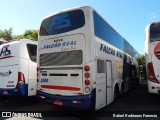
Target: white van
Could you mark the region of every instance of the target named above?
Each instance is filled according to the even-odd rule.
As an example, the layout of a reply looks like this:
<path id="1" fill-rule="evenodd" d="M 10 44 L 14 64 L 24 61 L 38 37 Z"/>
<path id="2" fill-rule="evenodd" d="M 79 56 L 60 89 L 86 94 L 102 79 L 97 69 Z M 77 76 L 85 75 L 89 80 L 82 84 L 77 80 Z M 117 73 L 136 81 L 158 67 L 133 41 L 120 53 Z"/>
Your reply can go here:
<path id="1" fill-rule="evenodd" d="M 0 46 L 0 95 L 17 96 L 32 96 L 36 95 L 36 84 L 37 86 L 36 74 L 37 62 L 36 64 L 37 48 L 37 43 L 38 42 L 27 39 L 22 39 L 19 41 L 15 41 L 7 43 L 4 44 Z"/>

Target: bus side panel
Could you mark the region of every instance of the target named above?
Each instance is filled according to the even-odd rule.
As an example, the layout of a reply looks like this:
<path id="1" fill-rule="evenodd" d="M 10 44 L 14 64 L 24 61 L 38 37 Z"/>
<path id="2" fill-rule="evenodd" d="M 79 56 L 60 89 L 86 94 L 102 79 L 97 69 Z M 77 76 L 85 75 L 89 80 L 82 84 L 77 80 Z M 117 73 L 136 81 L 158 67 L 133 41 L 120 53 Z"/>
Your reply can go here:
<path id="1" fill-rule="evenodd" d="M 152 42 L 154 43 L 149 43 L 148 55 L 146 52 L 146 66 L 147 72 L 146 70 L 147 74 L 147 78 L 148 77 L 149 77 L 149 75 L 147 71 L 148 71 L 148 63 L 152 63 L 154 72 L 156 78 L 160 83 L 160 73 L 159 75 L 160 68 L 156 66 L 159 66 L 160 62 L 159 58 L 158 60 L 159 56 L 159 52 L 158 54 L 159 49 L 159 45 L 157 44 L 160 42 Z M 146 79 L 148 79 L 148 89 L 149 93 L 158 94 L 159 94 L 160 90 L 160 85 L 158 83 L 150 81 L 149 78 Z"/>
<path id="2" fill-rule="evenodd" d="M 96 73 L 97 71 L 96 75 L 97 73 L 96 82 L 96 109 L 99 109 L 105 106 L 106 104 L 106 75 L 104 70 L 103 73 L 99 73 L 101 72 L 99 71 L 103 72 L 101 71 L 103 70 L 98 70 L 103 68 L 105 71 L 105 61 L 103 60 L 97 59 L 97 69 Z"/>
<path id="3" fill-rule="evenodd" d="M 106 104 L 106 84 L 102 83 L 103 84 L 97 84 L 96 87 L 96 109 L 98 109 L 104 107 Z M 103 79 L 96 79 L 100 81 Z M 104 80 L 106 79 L 104 78 L 103 78 Z"/>
<path id="4" fill-rule="evenodd" d="M 28 83 L 28 96 L 35 96 L 36 94 L 36 85 L 37 87 L 36 73 L 37 63 L 33 62 L 29 60 L 29 68 L 28 73 L 29 71 L 28 75 L 29 73 L 28 78 L 29 82 Z"/>
<path id="5" fill-rule="evenodd" d="M 155 55 L 151 55 L 151 56 L 153 67 L 154 73 L 156 78 L 160 83 L 160 73 L 159 70 L 160 72 L 160 67 L 156 67 L 160 65 L 160 60 L 155 57 Z M 149 93 L 160 94 L 160 84 L 153 82 L 149 80 L 148 81 L 148 89 Z"/>
<path id="6" fill-rule="evenodd" d="M 28 78 L 29 80 L 28 75 L 29 68 L 28 63 L 28 59 L 22 58 L 20 58 L 20 62 L 19 71 L 17 72 L 20 72 L 24 74 L 25 82 L 25 86 L 24 84 L 25 88 L 23 92 L 26 93 L 24 94 L 28 96 L 28 82 L 29 84 Z"/>

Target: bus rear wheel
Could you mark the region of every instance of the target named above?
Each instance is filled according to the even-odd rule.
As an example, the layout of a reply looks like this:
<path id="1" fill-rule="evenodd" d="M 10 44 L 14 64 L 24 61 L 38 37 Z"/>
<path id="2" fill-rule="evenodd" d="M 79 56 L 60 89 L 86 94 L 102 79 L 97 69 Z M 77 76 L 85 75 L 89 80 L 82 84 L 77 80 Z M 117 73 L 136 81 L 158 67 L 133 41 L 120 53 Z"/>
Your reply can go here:
<path id="1" fill-rule="evenodd" d="M 119 94 L 119 90 L 117 84 L 114 89 L 114 101 L 118 98 Z"/>

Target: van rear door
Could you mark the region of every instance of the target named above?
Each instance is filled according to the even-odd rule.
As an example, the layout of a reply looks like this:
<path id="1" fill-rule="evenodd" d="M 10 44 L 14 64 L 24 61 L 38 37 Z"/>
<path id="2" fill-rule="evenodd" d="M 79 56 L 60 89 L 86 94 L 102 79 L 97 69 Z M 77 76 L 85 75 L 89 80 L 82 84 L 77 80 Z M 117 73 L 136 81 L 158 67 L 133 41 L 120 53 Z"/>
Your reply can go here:
<path id="1" fill-rule="evenodd" d="M 15 88 L 17 83 L 18 75 L 18 65 L 14 65 L 12 66 L 8 66 L 0 67 L 0 88 L 2 89 L 3 88 L 7 89 L 11 88 Z"/>
<path id="2" fill-rule="evenodd" d="M 6 89 L 15 88 L 18 80 L 18 76 L 19 62 L 19 46 L 18 48 L 19 41 L 15 41 L 17 42 L 12 42 L 4 44 L 0 46 L 0 89 Z"/>

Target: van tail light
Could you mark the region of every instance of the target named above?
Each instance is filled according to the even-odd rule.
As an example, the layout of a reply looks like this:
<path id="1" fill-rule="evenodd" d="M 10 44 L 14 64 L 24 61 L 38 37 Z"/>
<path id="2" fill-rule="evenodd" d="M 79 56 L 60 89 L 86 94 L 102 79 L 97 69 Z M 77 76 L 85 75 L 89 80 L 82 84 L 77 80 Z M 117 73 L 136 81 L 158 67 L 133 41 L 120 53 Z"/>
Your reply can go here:
<path id="1" fill-rule="evenodd" d="M 18 81 L 16 87 L 19 87 L 25 84 L 25 78 L 23 73 L 22 72 L 18 72 Z"/>
<path id="2" fill-rule="evenodd" d="M 38 68 L 37 66 L 37 73 L 40 69 L 39 66 Z"/>
<path id="3" fill-rule="evenodd" d="M 40 68 L 38 67 L 37 67 L 37 84 L 39 81 L 39 72 Z"/>
<path id="4" fill-rule="evenodd" d="M 158 83 L 159 83 L 159 82 L 155 76 L 155 75 L 152 62 L 148 63 L 147 69 L 148 69 L 147 73 L 148 71 L 148 79 L 153 82 Z"/>

